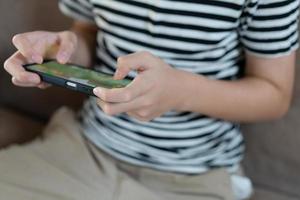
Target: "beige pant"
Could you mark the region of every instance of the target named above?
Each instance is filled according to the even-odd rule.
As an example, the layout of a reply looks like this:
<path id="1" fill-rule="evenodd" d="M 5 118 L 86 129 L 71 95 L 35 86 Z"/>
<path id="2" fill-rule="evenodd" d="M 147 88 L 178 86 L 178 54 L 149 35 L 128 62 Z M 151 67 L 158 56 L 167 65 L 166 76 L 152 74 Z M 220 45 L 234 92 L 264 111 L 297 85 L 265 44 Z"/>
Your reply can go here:
<path id="1" fill-rule="evenodd" d="M 45 130 L 44 137 L 24 146 L 13 146 L 0 152 L 0 199 L 3 200 L 160 200 L 230 200 L 234 199 L 232 192 L 229 174 L 224 169 L 214 170 L 202 175 L 192 176 L 161 172 L 149 169 L 137 167 L 118 161 L 95 148 L 92 144 L 88 143 L 80 133 L 80 129 L 71 111 L 67 109 L 60 109 L 54 116 Z M 24 135 L 28 130 L 24 130 Z"/>

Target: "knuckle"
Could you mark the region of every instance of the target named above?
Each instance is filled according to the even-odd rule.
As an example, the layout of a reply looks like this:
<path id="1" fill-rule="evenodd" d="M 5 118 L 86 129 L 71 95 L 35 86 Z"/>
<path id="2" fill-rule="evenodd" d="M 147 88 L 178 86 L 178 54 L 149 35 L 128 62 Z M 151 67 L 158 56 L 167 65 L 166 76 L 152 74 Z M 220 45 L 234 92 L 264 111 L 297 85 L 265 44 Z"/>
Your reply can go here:
<path id="1" fill-rule="evenodd" d="M 26 77 L 24 73 L 18 73 L 13 76 L 18 80 L 16 81 L 21 82 L 25 83 L 26 81 Z"/>
<path id="2" fill-rule="evenodd" d="M 146 51 L 141 51 L 140 54 L 142 57 L 147 58 L 151 57 L 152 55 L 150 52 Z"/>
<path id="3" fill-rule="evenodd" d="M 74 32 L 70 31 L 68 31 L 68 33 L 72 41 L 77 41 L 77 36 Z"/>
<path id="4" fill-rule="evenodd" d="M 3 65 L 5 70 L 8 71 L 9 68 L 11 64 L 11 59 L 7 59 L 4 63 Z"/>
<path id="5" fill-rule="evenodd" d="M 21 34 L 17 34 L 13 36 L 12 41 L 12 42 L 16 47 L 20 44 L 24 43 L 27 39 L 28 34 L 31 34 L 29 33 L 19 33 Z"/>
<path id="6" fill-rule="evenodd" d="M 77 43 L 77 38 L 76 34 L 70 31 L 67 32 L 69 33 L 67 33 L 71 44 L 75 47 Z"/>
<path id="7" fill-rule="evenodd" d="M 102 106 L 103 104 L 101 99 L 97 99 L 97 104 L 102 110 Z"/>
<path id="8" fill-rule="evenodd" d="M 128 91 L 127 90 L 124 94 L 124 100 L 127 101 L 131 101 L 132 99 L 132 93 Z"/>
<path id="9" fill-rule="evenodd" d="M 72 50 L 76 48 L 77 44 L 73 42 L 71 42 L 69 43 L 71 50 L 72 48 Z"/>
<path id="10" fill-rule="evenodd" d="M 142 118 L 148 118 L 150 113 L 148 112 L 150 111 L 144 110 L 140 111 L 139 110 L 138 115 Z"/>
<path id="11" fill-rule="evenodd" d="M 18 80 L 16 77 L 12 77 L 11 82 L 16 86 L 20 86 L 23 87 L 21 86 L 26 86 L 26 83 L 23 82 Z"/>
<path id="12" fill-rule="evenodd" d="M 74 45 L 74 47 L 77 42 L 77 35 L 71 31 L 62 31 L 64 32 L 60 32 L 58 35 L 64 40 L 67 40 L 69 43 L 70 44 Z"/>
<path id="13" fill-rule="evenodd" d="M 104 104 L 102 108 L 104 112 L 108 115 L 113 115 L 114 114 L 111 106 L 107 104 Z"/>
<path id="14" fill-rule="evenodd" d="M 102 104 L 102 100 L 99 98 L 96 99 L 98 105 L 100 106 Z"/>
<path id="15" fill-rule="evenodd" d="M 140 117 L 139 120 L 143 122 L 149 122 L 151 119 L 148 117 Z"/>
<path id="16" fill-rule="evenodd" d="M 147 106 L 152 106 L 153 105 L 153 101 L 151 99 L 147 99 L 142 102 L 144 102 L 144 106 L 149 107 Z"/>
<path id="17" fill-rule="evenodd" d="M 20 84 L 18 80 L 14 77 L 11 79 L 11 82 L 16 86 L 20 86 Z"/>
<path id="18" fill-rule="evenodd" d="M 124 65 L 126 61 L 126 57 L 124 56 L 120 56 L 119 58 L 118 56 L 117 62 L 119 66 L 124 66 Z"/>
<path id="19" fill-rule="evenodd" d="M 104 101 L 109 101 L 109 94 L 106 92 L 102 92 L 100 98 Z"/>
<path id="20" fill-rule="evenodd" d="M 69 52 L 74 50 L 75 48 L 75 44 L 71 42 L 68 42 L 65 46 L 65 50 Z"/>
<path id="21" fill-rule="evenodd" d="M 72 42 L 75 43 L 77 42 L 77 35 L 71 31 L 67 31 L 66 33 Z"/>
<path id="22" fill-rule="evenodd" d="M 99 104 L 103 112 L 107 113 L 107 105 L 105 103 L 101 103 Z"/>
<path id="23" fill-rule="evenodd" d="M 12 40 L 13 44 L 16 44 L 23 36 L 23 34 L 17 34 L 13 36 Z"/>

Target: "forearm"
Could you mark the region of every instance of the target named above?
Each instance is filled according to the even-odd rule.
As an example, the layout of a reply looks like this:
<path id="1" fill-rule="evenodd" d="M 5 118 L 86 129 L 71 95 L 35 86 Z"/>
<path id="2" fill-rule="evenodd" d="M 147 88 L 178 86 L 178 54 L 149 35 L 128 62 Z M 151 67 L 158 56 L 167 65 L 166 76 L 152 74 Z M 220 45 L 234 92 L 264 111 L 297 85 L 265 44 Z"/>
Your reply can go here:
<path id="1" fill-rule="evenodd" d="M 202 76 L 183 72 L 180 72 L 183 81 L 181 81 L 181 95 L 184 99 L 179 109 L 187 111 L 197 112 L 214 117 L 232 121 L 243 122 L 250 122 L 273 119 L 280 117 L 285 114 L 289 106 L 290 98 L 290 92 L 284 94 L 273 84 L 261 78 L 249 76 L 237 81 L 230 81 L 210 80 Z"/>
<path id="2" fill-rule="evenodd" d="M 71 29 L 72 32 L 76 34 L 77 38 L 77 46 L 75 51 L 71 58 L 70 62 L 89 67 L 93 64 L 95 54 L 96 44 L 96 38 L 97 28 L 91 25 L 87 25 L 80 23 L 75 22 Z"/>

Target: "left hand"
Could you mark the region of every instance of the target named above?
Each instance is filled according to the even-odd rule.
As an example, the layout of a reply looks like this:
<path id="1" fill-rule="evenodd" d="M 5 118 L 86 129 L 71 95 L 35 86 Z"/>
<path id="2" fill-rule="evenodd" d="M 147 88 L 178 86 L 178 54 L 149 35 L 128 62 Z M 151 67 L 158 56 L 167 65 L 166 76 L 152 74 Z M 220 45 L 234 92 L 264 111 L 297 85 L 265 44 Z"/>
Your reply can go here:
<path id="1" fill-rule="evenodd" d="M 141 121 L 149 121 L 160 116 L 164 113 L 171 110 L 176 109 L 182 100 L 180 97 L 180 86 L 179 71 L 173 68 L 161 59 L 147 52 L 138 52 L 136 53 L 120 57 L 117 62 L 117 69 L 114 78 L 117 79 L 123 79 L 131 70 L 135 70 L 139 73 L 132 82 L 127 87 L 123 88 L 108 89 L 104 88 L 95 88 L 94 91 L 95 95 L 99 97 L 98 102 L 99 105 L 106 114 L 110 115 L 114 115 L 122 113 L 126 113 L 131 116 Z"/>

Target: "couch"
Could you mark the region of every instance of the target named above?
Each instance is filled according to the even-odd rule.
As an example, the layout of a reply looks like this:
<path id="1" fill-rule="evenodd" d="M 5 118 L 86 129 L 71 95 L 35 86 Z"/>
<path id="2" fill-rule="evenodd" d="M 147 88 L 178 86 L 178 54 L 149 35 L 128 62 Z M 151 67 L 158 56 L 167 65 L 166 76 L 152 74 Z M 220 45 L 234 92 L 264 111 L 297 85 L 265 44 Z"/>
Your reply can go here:
<path id="1" fill-rule="evenodd" d="M 298 78 L 296 83 L 295 92 L 291 109 L 287 116 L 283 119 L 271 122 L 256 124 L 244 125 L 242 126 L 246 140 L 247 150 L 245 159 L 243 163 L 244 168 L 247 175 L 252 178 L 255 188 L 255 194 L 252 199 L 259 200 L 295 200 L 300 199 L 300 132 L 300 85 L 299 83 L 300 77 L 297 73 Z M 13 143 L 22 143 L 27 142 L 38 136 L 41 132 L 50 115 L 59 107 L 63 105 L 71 106 L 74 110 L 79 108 L 85 96 L 74 92 L 55 87 L 45 91 L 37 89 L 24 89 L 13 86 L 10 82 L 10 77 L 5 73 L 1 64 L 0 71 L 0 147 L 3 148 Z M 50 30 L 55 31 L 67 29 L 70 25 L 70 20 L 60 14 L 57 8 L 57 1 L 23 0 L 12 0 L 8 1 L 0 1 L 0 10 L 1 16 L 0 25 L 1 29 L 0 34 L 0 64 L 15 50 L 11 43 L 12 36 L 17 33 L 35 30 Z M 300 56 L 296 65 L 300 67 Z"/>

